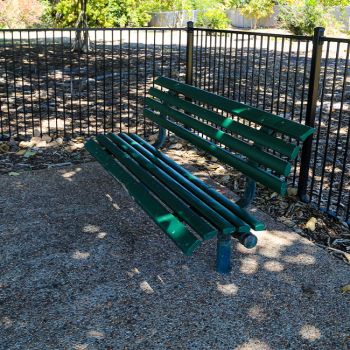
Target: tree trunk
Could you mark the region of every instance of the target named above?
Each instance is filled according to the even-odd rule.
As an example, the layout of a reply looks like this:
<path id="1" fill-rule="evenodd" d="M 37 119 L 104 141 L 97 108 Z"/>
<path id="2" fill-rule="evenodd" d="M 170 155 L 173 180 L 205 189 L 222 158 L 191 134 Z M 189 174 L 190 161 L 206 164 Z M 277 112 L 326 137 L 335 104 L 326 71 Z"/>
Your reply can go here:
<path id="1" fill-rule="evenodd" d="M 76 25 L 77 30 L 76 31 L 75 41 L 74 41 L 72 49 L 74 51 L 80 52 L 84 52 L 85 53 L 89 51 L 90 43 L 89 34 L 88 30 L 81 30 L 81 28 L 88 28 L 86 10 L 88 0 L 80 0 L 80 11 Z"/>

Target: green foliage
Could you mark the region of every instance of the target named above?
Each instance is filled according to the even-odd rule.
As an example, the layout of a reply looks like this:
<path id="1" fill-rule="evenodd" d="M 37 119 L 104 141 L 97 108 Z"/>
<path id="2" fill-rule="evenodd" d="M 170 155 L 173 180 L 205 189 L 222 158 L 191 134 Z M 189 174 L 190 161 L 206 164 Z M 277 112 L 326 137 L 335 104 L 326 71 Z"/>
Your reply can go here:
<path id="1" fill-rule="evenodd" d="M 242 15 L 248 18 L 256 20 L 254 22 L 254 29 L 256 26 L 258 21 L 263 18 L 267 17 L 273 14 L 274 10 L 274 2 L 271 0 L 251 0 L 242 7 L 240 11 Z"/>
<path id="2" fill-rule="evenodd" d="M 197 10 L 201 10 L 216 9 L 220 8 L 221 9 L 225 7 L 229 7 L 229 0 L 191 0 L 192 6 L 193 9 Z"/>
<path id="3" fill-rule="evenodd" d="M 240 8 L 246 5 L 251 1 L 249 0 L 228 0 L 227 3 L 227 5 L 225 4 L 227 8 L 231 8 L 232 9 L 236 8 Z"/>
<path id="4" fill-rule="evenodd" d="M 151 18 L 150 14 L 149 14 L 151 6 L 151 2 L 140 0 L 121 0 L 117 2 L 121 5 L 120 6 L 116 14 L 116 18 L 115 19 L 117 26 L 124 27 L 141 27 L 147 25 Z"/>
<path id="5" fill-rule="evenodd" d="M 153 12 L 170 11 L 186 10 L 190 10 L 194 8 L 194 3 L 198 0 L 191 1 L 193 0 L 145 0 L 149 5 L 148 4 L 149 9 Z"/>
<path id="6" fill-rule="evenodd" d="M 132 0 L 88 0 L 86 9 L 87 23 L 89 27 L 111 27 L 118 26 L 122 27 L 127 26 L 143 26 L 147 24 L 151 18 L 149 12 L 152 5 L 152 1 Z M 55 21 L 57 26 L 62 27 L 72 27 L 77 23 L 78 17 L 81 10 L 81 2 L 78 0 L 60 0 L 52 9 L 50 15 Z"/>
<path id="7" fill-rule="evenodd" d="M 315 0 L 304 0 L 306 1 L 296 4 L 292 5 L 288 5 L 281 7 L 278 19 L 282 27 L 288 29 L 293 33 L 297 35 L 304 35 L 306 34 L 311 35 L 313 32 L 315 27 L 319 26 L 326 27 L 327 23 L 327 14 L 325 8 L 319 1 Z"/>
<path id="8" fill-rule="evenodd" d="M 218 9 L 210 9 L 206 11 L 200 12 L 198 14 L 197 19 L 195 25 L 199 27 L 204 27 L 214 29 L 225 29 L 227 28 L 229 24 L 229 20 L 225 13 L 222 9 L 216 8 Z"/>
<path id="9" fill-rule="evenodd" d="M 319 2 L 324 6 L 328 7 L 337 6 L 343 7 L 345 6 L 349 6 L 350 4 L 350 0 L 320 0 Z"/>
<path id="10" fill-rule="evenodd" d="M 112 27 L 115 23 L 115 16 L 119 8 L 118 0 L 89 0 L 87 3 L 86 13 L 87 17 L 87 22 L 88 26 L 95 27 L 99 26 L 104 27 Z M 81 10 L 81 2 L 78 0 L 61 0 L 52 8 L 51 16 L 55 19 L 57 26 L 62 27 L 73 27 L 77 22 L 79 14 Z"/>

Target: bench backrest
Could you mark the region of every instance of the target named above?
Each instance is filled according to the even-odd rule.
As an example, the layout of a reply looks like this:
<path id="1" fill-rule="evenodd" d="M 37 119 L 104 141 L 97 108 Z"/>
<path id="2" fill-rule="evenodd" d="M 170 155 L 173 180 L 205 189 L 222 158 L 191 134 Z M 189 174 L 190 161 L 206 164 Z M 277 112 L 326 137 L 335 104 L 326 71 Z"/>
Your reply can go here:
<path id="1" fill-rule="evenodd" d="M 145 102 L 144 115 L 171 132 L 213 155 L 221 161 L 237 169 L 249 177 L 282 195 L 286 193 L 287 184 L 285 178 L 290 173 L 292 166 L 291 162 L 297 157 L 300 148 L 295 141 L 303 141 L 313 133 L 314 129 L 309 127 L 244 104 L 165 77 L 158 77 L 155 82 L 161 89 L 151 88 Z"/>

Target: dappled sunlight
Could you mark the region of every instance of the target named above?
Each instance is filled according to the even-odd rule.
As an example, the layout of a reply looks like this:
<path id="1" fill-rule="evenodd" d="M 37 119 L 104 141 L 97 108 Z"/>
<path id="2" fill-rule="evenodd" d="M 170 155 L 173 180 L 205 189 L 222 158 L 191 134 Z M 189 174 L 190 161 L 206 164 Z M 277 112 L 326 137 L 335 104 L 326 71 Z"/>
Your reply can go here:
<path id="1" fill-rule="evenodd" d="M 160 275 L 157 275 L 157 279 L 161 282 L 160 283 L 164 285 L 165 283 L 163 279 Z"/>
<path id="2" fill-rule="evenodd" d="M 83 226 L 83 232 L 85 233 L 89 233 L 96 234 L 96 237 L 100 239 L 104 239 L 107 235 L 107 232 L 102 231 L 99 227 L 94 225 L 88 225 L 90 224 Z"/>
<path id="3" fill-rule="evenodd" d="M 5 328 L 5 329 L 9 328 L 13 325 L 13 321 L 10 317 L 6 316 L 5 316 L 3 317 L 2 317 L 0 321 L 1 327 Z"/>
<path id="4" fill-rule="evenodd" d="M 276 245 L 272 246 L 268 245 L 264 246 L 258 246 L 257 248 L 257 252 L 261 255 L 268 258 L 272 258 L 277 259 L 275 258 L 280 258 L 283 250 L 283 247 Z"/>
<path id="5" fill-rule="evenodd" d="M 258 257 L 244 257 L 241 261 L 240 272 L 246 274 L 254 274 L 258 271 L 259 265 L 258 261 Z"/>
<path id="6" fill-rule="evenodd" d="M 101 229 L 97 226 L 88 224 L 84 226 L 83 231 L 85 233 L 98 233 L 100 230 Z"/>
<path id="7" fill-rule="evenodd" d="M 285 261 L 293 264 L 304 265 L 311 265 L 315 264 L 316 260 L 314 256 L 302 253 L 295 256 L 284 256 L 283 259 Z"/>
<path id="8" fill-rule="evenodd" d="M 229 296 L 236 295 L 238 291 L 238 287 L 233 283 L 222 284 L 222 283 L 217 282 L 217 290 L 223 294 L 224 295 Z"/>
<path id="9" fill-rule="evenodd" d="M 73 259 L 80 260 L 84 260 L 89 258 L 90 257 L 90 253 L 86 252 L 78 251 L 79 250 L 75 251 L 72 255 Z"/>
<path id="10" fill-rule="evenodd" d="M 107 199 L 110 201 L 113 207 L 114 208 L 118 210 L 120 210 L 120 206 L 116 203 L 114 201 L 111 195 L 110 194 L 106 194 Z"/>
<path id="11" fill-rule="evenodd" d="M 79 175 L 77 174 L 83 170 L 79 167 L 77 167 L 73 170 L 64 170 L 60 171 L 61 175 L 65 180 L 69 181 L 73 181 L 73 177 L 77 175 Z"/>
<path id="12" fill-rule="evenodd" d="M 154 292 L 153 288 L 150 285 L 147 281 L 142 281 L 140 284 L 140 289 L 144 292 L 148 294 L 153 294 Z"/>
<path id="13" fill-rule="evenodd" d="M 272 261 L 265 262 L 263 266 L 266 271 L 273 272 L 280 272 L 284 270 L 284 267 L 282 263 L 278 261 L 274 260 L 270 260 Z"/>
<path id="14" fill-rule="evenodd" d="M 288 247 L 292 246 L 298 238 L 294 235 L 286 236 L 288 235 L 283 234 L 279 231 L 268 231 L 270 232 L 265 232 L 262 238 L 264 241 L 264 246 L 257 246 L 257 251 L 259 254 L 268 258 L 280 258 L 284 250 Z"/>
<path id="15" fill-rule="evenodd" d="M 87 350 L 89 348 L 88 344 L 80 344 L 82 343 L 73 345 L 72 349 L 73 348 L 75 350 Z"/>
<path id="16" fill-rule="evenodd" d="M 91 330 L 87 332 L 87 336 L 90 337 L 98 339 L 101 339 L 105 337 L 105 333 L 101 331 L 93 330 Z"/>
<path id="17" fill-rule="evenodd" d="M 134 267 L 136 268 L 131 269 L 131 271 L 127 271 L 127 275 L 131 278 L 135 276 L 135 275 L 139 275 L 140 274 L 140 270 L 139 272 L 138 268 Z"/>
<path id="18" fill-rule="evenodd" d="M 234 350 L 272 350 L 272 348 L 265 342 L 258 339 L 251 339 L 246 342 L 234 348 Z"/>
<path id="19" fill-rule="evenodd" d="M 303 339 L 305 339 L 311 341 L 311 342 L 320 339 L 321 335 L 321 333 L 319 329 L 312 325 L 305 325 L 301 327 L 300 334 Z"/>
<path id="20" fill-rule="evenodd" d="M 267 317 L 265 310 L 261 307 L 257 305 L 253 305 L 255 306 L 250 307 L 248 311 L 248 313 L 249 317 L 259 322 L 260 322 L 264 321 Z"/>

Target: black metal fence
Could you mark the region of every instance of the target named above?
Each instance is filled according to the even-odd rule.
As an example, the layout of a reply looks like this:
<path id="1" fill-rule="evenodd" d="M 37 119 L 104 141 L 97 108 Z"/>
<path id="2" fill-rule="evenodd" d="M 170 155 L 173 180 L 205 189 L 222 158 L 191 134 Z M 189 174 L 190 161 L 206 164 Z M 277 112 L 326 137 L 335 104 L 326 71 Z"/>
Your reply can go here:
<path id="1" fill-rule="evenodd" d="M 182 29 L 88 29 L 90 43 L 89 51 L 85 53 L 71 50 L 76 36 L 76 29 L 34 30 L 0 30 L 0 97 L 1 101 L 0 132 L 1 137 L 30 137 L 36 129 L 43 134 L 59 134 L 68 138 L 77 135 L 91 135 L 109 130 L 115 131 L 122 130 L 146 133 L 153 125 L 142 117 L 142 106 L 144 95 L 156 76 L 163 75 L 180 79 L 185 74 L 186 52 L 186 30 Z"/>
<path id="2" fill-rule="evenodd" d="M 350 157 L 349 153 L 350 95 L 350 68 L 349 63 L 350 39 L 324 38 L 322 29 L 316 30 L 314 37 L 310 37 L 235 31 L 218 31 L 198 29 L 194 28 L 193 33 L 194 46 L 193 57 L 193 75 L 187 80 L 197 86 L 299 122 L 314 126 L 317 130 L 314 140 L 304 146 L 302 160 L 295 163 L 292 184 L 299 187 L 299 195 L 306 200 L 306 194 L 314 205 L 343 220 L 349 221 L 350 209 Z"/>
<path id="3" fill-rule="evenodd" d="M 77 29 L 41 30 L 0 30 L 0 134 L 1 138 L 14 137 L 30 137 L 36 129 L 41 133 L 58 134 L 68 138 L 77 135 L 92 135 L 100 132 L 122 130 L 147 135 L 153 132 L 154 125 L 142 116 L 144 95 L 156 76 L 163 75 L 178 79 L 300 122 L 314 125 L 317 131 L 312 144 L 304 148 L 302 163 L 296 162 L 292 179 L 294 187 L 299 185 L 299 195 L 308 194 L 313 204 L 344 220 L 349 221 L 350 209 L 350 168 L 349 153 L 350 93 L 350 73 L 349 60 L 350 40 L 323 37 L 319 30 L 314 37 L 309 37 L 236 31 L 217 31 L 190 27 L 186 29 L 152 28 L 128 29 L 89 29 L 90 47 L 87 53 L 71 51 Z"/>

